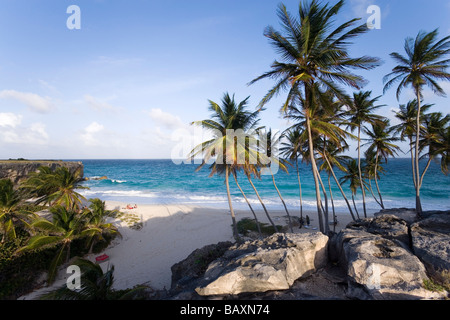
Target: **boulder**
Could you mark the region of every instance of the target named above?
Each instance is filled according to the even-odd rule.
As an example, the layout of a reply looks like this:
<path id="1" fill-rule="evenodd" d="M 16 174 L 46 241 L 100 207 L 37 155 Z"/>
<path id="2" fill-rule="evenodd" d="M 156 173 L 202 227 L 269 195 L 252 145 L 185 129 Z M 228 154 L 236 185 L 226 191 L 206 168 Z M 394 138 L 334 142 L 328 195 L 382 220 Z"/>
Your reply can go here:
<path id="1" fill-rule="evenodd" d="M 343 253 L 343 245 L 354 238 L 372 238 L 373 235 L 378 235 L 387 239 L 394 240 L 407 249 L 409 246 L 410 241 L 408 231 L 408 225 L 404 220 L 390 214 L 384 214 L 374 218 L 368 218 L 352 222 L 347 225 L 347 227 L 342 230 L 330 240 L 330 261 L 339 262 L 343 265 L 347 265 L 346 257 Z"/>
<path id="2" fill-rule="evenodd" d="M 348 290 L 347 295 L 352 298 L 365 299 L 426 299 L 434 297 L 433 293 L 424 289 L 423 286 L 424 280 L 428 279 L 426 273 L 425 268 L 421 261 L 409 251 L 393 241 L 374 234 L 371 238 L 353 238 L 344 244 L 344 251 L 347 262 Z"/>
<path id="3" fill-rule="evenodd" d="M 205 273 L 203 280 L 195 290 L 201 296 L 220 295 L 234 295 L 249 292 L 265 292 L 273 290 L 287 290 L 298 279 L 310 275 L 318 269 L 324 267 L 327 263 L 327 247 L 328 237 L 320 233 L 290 234 L 282 234 L 278 233 L 262 240 L 248 241 L 243 244 L 233 246 L 220 258 L 211 263 Z"/>
<path id="4" fill-rule="evenodd" d="M 195 250 L 185 259 L 175 264 L 171 268 L 172 273 L 171 286 L 171 292 L 176 293 L 194 290 L 196 285 L 196 280 L 202 277 L 208 266 L 211 262 L 223 255 L 226 250 L 233 245 L 231 242 L 220 242 L 217 244 L 211 244 Z"/>
<path id="5" fill-rule="evenodd" d="M 450 270 L 450 212 L 442 212 L 444 213 L 434 214 L 422 220 L 411 225 L 412 248 L 414 252 L 427 267 L 427 271 L 433 274 Z"/>
<path id="6" fill-rule="evenodd" d="M 413 223 L 417 221 L 417 214 L 415 209 L 411 208 L 393 208 L 391 209 L 387 209 L 381 210 L 377 213 L 374 214 L 375 219 L 376 218 L 382 215 L 386 215 L 386 214 L 390 215 L 394 215 L 399 218 L 407 222 L 409 224 L 408 225 Z"/>

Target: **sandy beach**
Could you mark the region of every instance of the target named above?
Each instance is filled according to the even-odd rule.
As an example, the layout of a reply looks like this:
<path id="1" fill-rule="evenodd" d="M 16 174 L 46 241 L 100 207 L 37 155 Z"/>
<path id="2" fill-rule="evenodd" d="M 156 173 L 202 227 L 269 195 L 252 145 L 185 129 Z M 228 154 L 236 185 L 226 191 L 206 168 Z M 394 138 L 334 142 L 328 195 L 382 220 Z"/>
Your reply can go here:
<path id="1" fill-rule="evenodd" d="M 125 289 L 144 284 L 156 289 L 169 289 L 171 284 L 171 266 L 184 259 L 193 251 L 206 245 L 226 241 L 233 241 L 229 210 L 225 209 L 198 206 L 182 205 L 141 205 L 137 204 L 137 208 L 126 209 L 127 203 L 107 201 L 105 206 L 110 210 L 117 209 L 125 213 L 121 218 L 116 218 L 111 221 L 117 226 L 123 238 L 116 238 L 103 252 L 86 256 L 89 260 L 94 261 L 97 256 L 104 254 L 109 255 L 109 260 L 100 264 L 105 271 L 110 263 L 115 267 L 114 278 L 114 289 Z M 304 211 L 304 215 L 309 215 L 311 220 L 309 229 L 295 227 L 293 232 L 304 232 L 317 231 L 317 213 Z M 284 225 L 287 220 L 285 211 L 270 211 L 271 217 L 277 225 Z M 51 289 L 64 285 L 68 275 L 65 271 L 68 266 L 62 266 L 57 279 Z M 338 225 L 336 227 L 337 231 L 346 226 L 351 220 L 350 214 L 337 214 Z M 237 221 L 246 217 L 253 218 L 251 210 L 236 210 Z M 32 299 L 51 288 L 44 287 L 21 299 Z M 269 223 L 263 211 L 256 212 L 258 218 L 261 222 Z"/>

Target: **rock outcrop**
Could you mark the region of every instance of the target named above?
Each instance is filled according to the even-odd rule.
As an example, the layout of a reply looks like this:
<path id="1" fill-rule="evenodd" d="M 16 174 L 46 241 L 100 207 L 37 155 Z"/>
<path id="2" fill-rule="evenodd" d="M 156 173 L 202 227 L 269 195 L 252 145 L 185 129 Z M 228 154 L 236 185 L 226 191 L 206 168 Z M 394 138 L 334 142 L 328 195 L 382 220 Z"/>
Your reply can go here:
<path id="1" fill-rule="evenodd" d="M 435 274 L 450 274 L 450 212 L 439 212 L 425 213 L 419 222 L 409 209 L 397 209 L 381 212 L 370 218 L 351 223 L 337 234 L 328 237 L 320 233 L 286 234 L 275 234 L 267 238 L 233 245 L 208 246 L 206 252 L 215 251 L 219 257 L 215 258 L 209 254 L 208 267 L 191 271 L 182 269 L 203 254 L 198 249 L 184 261 L 177 264 L 174 269 L 178 275 L 172 279 L 173 296 L 177 299 L 207 299 L 212 296 L 253 299 L 441 299 L 448 298 L 448 289 L 439 291 L 430 291 L 424 284 L 435 281 Z"/>
<path id="2" fill-rule="evenodd" d="M 437 275 L 444 271 L 450 271 L 450 212 L 432 214 L 422 220 L 411 225 L 411 229 L 412 249 L 414 253 L 424 264 L 430 274 Z"/>
<path id="3" fill-rule="evenodd" d="M 370 237 L 354 238 L 344 244 L 344 252 L 347 262 L 348 289 L 347 296 L 352 298 L 361 299 L 401 299 L 428 298 L 433 297 L 423 287 L 423 282 L 427 277 L 424 266 L 417 257 L 394 241 L 386 239 L 376 235 Z"/>
<path id="4" fill-rule="evenodd" d="M 69 168 L 73 173 L 77 170 L 81 170 L 81 178 L 84 173 L 84 167 L 82 162 L 56 161 L 45 161 L 15 160 L 9 160 L 7 161 L 0 161 L 0 179 L 11 179 L 14 184 L 17 185 L 28 177 L 30 173 L 38 171 L 39 167 L 44 166 L 49 167 L 53 170 L 59 167 L 63 166 Z"/>
<path id="5" fill-rule="evenodd" d="M 250 292 L 262 292 L 288 289 L 299 278 L 310 275 L 315 271 L 325 266 L 327 262 L 327 247 L 328 237 L 320 233 L 311 233 L 307 234 L 275 234 L 263 240 L 258 240 L 231 247 L 222 257 L 210 264 L 204 275 L 204 281 L 196 288 L 196 292 L 201 295 L 233 295 Z"/>
<path id="6" fill-rule="evenodd" d="M 450 215 L 445 212 L 433 215 L 418 222 L 409 209 L 393 210 L 378 214 L 374 217 L 351 223 L 330 241 L 330 260 L 338 262 L 347 274 L 348 297 L 360 299 L 429 299 L 442 297 L 441 294 L 424 289 L 424 283 L 430 280 L 432 266 L 439 266 L 439 270 L 450 270 L 449 250 L 450 246 Z M 426 268 L 427 264 L 431 265 Z"/>

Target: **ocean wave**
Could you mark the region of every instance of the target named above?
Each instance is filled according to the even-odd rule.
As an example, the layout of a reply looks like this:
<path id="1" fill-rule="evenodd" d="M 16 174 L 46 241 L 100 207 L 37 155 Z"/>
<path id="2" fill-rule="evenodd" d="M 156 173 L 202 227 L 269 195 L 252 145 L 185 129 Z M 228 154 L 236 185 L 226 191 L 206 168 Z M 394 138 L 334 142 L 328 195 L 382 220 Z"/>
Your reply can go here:
<path id="1" fill-rule="evenodd" d="M 156 198 L 155 197 L 157 196 L 153 193 L 150 193 L 137 190 L 86 190 L 79 193 L 86 197 L 103 195 L 104 196 L 130 197 Z"/>
<path id="2" fill-rule="evenodd" d="M 197 204 L 202 205 L 206 204 L 215 206 L 228 207 L 228 200 L 226 195 L 209 195 L 198 193 L 185 193 L 181 194 L 177 190 L 156 192 L 139 190 L 126 190 L 110 189 L 92 188 L 89 190 L 83 190 L 80 193 L 87 198 L 100 198 L 106 200 L 113 200 L 146 204 L 167 204 L 171 203 L 184 204 Z M 414 207 L 415 203 L 413 198 L 396 198 L 392 199 L 383 199 L 385 208 Z M 284 206 L 279 197 L 273 196 L 268 197 L 263 197 L 263 204 L 269 209 L 284 210 Z M 449 206 L 447 202 L 437 201 L 423 200 L 423 206 L 425 210 L 448 210 Z M 301 206 L 298 197 L 283 199 L 288 209 L 297 212 Z M 232 195 L 232 204 L 238 209 L 248 209 L 248 204 L 242 196 Z M 344 199 L 337 197 L 333 200 L 334 207 L 336 212 L 348 212 L 347 204 Z M 317 207 L 315 198 L 305 198 L 302 201 L 303 210 L 316 210 Z M 379 211 L 381 208 L 373 198 L 366 198 L 366 209 L 371 212 Z M 262 205 L 257 197 L 248 197 L 248 201 L 253 208 L 260 210 Z M 363 213 L 363 203 L 361 199 L 355 199 L 355 204 L 360 215 Z M 329 212 L 332 212 L 332 205 L 329 198 L 328 203 Z M 355 211 L 353 203 L 349 198 L 350 207 Z M 325 206 L 324 198 L 322 200 Z"/>

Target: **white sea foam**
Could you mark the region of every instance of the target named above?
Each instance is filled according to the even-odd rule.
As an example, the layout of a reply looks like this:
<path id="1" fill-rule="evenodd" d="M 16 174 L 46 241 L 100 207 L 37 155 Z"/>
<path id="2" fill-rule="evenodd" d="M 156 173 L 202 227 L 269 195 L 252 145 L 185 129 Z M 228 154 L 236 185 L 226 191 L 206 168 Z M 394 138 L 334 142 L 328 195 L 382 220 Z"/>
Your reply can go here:
<path id="1" fill-rule="evenodd" d="M 103 190 L 99 188 L 88 190 L 82 190 L 80 193 L 87 198 L 99 198 L 107 200 L 113 200 L 129 202 L 134 202 L 146 204 L 173 204 L 180 203 L 186 204 L 211 205 L 217 207 L 228 208 L 228 201 L 227 196 L 192 193 L 181 194 L 177 192 L 156 192 L 137 190 L 129 190 L 107 189 Z M 384 204 L 386 209 L 390 208 L 409 207 L 414 203 L 411 199 L 384 199 Z M 272 197 L 263 197 L 263 202 L 266 207 L 271 210 L 284 210 L 284 207 L 279 197 L 274 196 Z M 432 201 L 424 201 L 423 206 L 428 210 L 448 210 L 448 205 L 446 202 Z M 334 208 L 337 213 L 348 212 L 347 204 L 344 199 L 337 197 L 334 200 Z M 285 203 L 289 210 L 293 212 L 297 212 L 300 206 L 300 202 L 298 198 L 284 198 Z M 232 200 L 233 206 L 237 209 L 248 209 L 248 204 L 242 196 L 232 196 Z M 316 200 L 307 198 L 302 201 L 303 210 L 308 211 L 317 210 Z M 380 210 L 381 208 L 373 198 L 366 198 L 366 209 L 370 212 L 375 212 Z M 247 196 L 249 202 L 251 206 L 258 210 L 262 209 L 259 199 L 255 196 Z M 355 202 L 359 214 L 363 215 L 363 204 L 361 199 L 356 199 Z M 332 211 L 332 206 L 329 198 L 328 207 L 330 214 Z M 350 205 L 355 214 L 353 202 L 349 199 Z"/>

